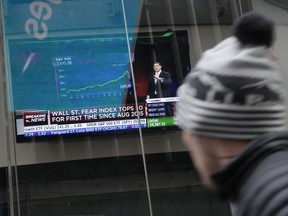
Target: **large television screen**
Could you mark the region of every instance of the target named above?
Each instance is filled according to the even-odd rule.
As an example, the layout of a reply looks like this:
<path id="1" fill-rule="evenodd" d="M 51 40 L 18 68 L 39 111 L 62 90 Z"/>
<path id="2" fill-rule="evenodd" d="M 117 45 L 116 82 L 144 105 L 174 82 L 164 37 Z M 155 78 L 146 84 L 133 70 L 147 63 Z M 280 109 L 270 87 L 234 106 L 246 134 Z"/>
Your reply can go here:
<path id="1" fill-rule="evenodd" d="M 139 33 L 128 38 L 124 35 L 109 35 L 62 37 L 51 37 L 40 43 L 34 40 L 24 39 L 9 39 L 9 46 L 10 76 L 11 82 L 13 111 L 15 112 L 15 118 L 16 134 L 19 141 L 31 138 L 64 135 L 78 135 L 97 134 L 111 132 L 119 133 L 135 131 L 140 127 L 144 130 L 153 130 L 161 128 L 169 129 L 176 126 L 177 122 L 174 116 L 176 99 L 176 91 L 186 74 L 190 71 L 189 48 L 188 36 L 186 31 L 164 31 L 166 32 Z M 153 64 L 155 60 L 162 62 L 162 70 L 169 72 L 172 81 L 170 86 L 168 95 L 156 98 L 147 97 L 150 91 L 149 80 L 153 72 Z M 128 52 L 127 43 L 130 39 L 131 51 Z"/>

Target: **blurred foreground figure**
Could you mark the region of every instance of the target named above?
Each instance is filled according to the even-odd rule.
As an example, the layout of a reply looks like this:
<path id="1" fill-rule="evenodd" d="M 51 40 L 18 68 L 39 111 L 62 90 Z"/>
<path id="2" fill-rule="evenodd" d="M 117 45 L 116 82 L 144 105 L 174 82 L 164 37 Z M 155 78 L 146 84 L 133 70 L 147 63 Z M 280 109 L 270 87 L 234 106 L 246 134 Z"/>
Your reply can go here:
<path id="1" fill-rule="evenodd" d="M 233 29 L 233 35 L 218 44 L 213 48 L 205 52 L 195 67 L 178 90 L 179 101 L 177 105 L 177 116 L 179 124 L 183 131 L 183 140 L 199 173 L 204 184 L 211 189 L 217 190 L 222 197 L 232 202 L 235 207 L 238 216 L 288 216 L 288 133 L 286 129 L 286 111 L 284 89 L 281 83 L 282 81 L 276 62 L 268 58 L 268 51 L 274 40 L 274 23 L 260 14 L 250 13 L 243 16 L 235 22 Z"/>

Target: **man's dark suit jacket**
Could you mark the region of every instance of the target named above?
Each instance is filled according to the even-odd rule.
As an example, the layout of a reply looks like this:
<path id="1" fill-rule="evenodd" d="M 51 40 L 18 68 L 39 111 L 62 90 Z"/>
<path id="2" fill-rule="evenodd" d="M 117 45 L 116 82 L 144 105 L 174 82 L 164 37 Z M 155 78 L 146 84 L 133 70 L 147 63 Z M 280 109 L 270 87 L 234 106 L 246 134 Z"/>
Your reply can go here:
<path id="1" fill-rule="evenodd" d="M 170 73 L 162 70 L 159 76 L 159 78 L 163 78 L 163 81 L 157 80 L 156 84 L 155 81 L 154 77 L 155 73 L 152 74 L 149 79 L 149 94 L 150 98 L 156 98 L 167 97 L 171 96 L 170 89 L 170 87 L 172 83 L 172 81 Z"/>

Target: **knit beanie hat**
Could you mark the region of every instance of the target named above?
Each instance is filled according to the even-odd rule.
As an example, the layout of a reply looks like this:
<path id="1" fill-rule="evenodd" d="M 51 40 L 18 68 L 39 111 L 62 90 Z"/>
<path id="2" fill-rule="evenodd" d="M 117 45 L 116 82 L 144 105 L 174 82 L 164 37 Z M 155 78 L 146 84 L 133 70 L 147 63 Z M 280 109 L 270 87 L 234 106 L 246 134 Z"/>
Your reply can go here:
<path id="1" fill-rule="evenodd" d="M 205 136 L 218 138 L 237 139 L 252 139 L 261 134 L 273 131 L 282 130 L 286 128 L 286 110 L 284 93 L 284 89 L 281 84 L 282 80 L 276 62 L 273 61 L 266 57 L 268 49 L 273 42 L 274 34 L 274 26 L 272 22 L 263 16 L 253 13 L 249 13 L 240 18 L 236 22 L 233 29 L 233 35 L 221 42 L 211 49 L 204 52 L 193 70 L 189 73 L 184 82 L 179 88 L 177 92 L 179 99 L 176 106 L 176 116 L 180 128 L 195 135 Z"/>

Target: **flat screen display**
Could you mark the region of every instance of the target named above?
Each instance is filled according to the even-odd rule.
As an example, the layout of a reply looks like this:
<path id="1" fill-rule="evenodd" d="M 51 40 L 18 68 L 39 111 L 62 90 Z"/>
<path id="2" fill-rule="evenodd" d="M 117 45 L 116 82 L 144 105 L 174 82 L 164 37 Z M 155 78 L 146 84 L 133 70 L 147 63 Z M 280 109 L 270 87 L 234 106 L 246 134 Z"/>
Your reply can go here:
<path id="1" fill-rule="evenodd" d="M 9 46 L 10 76 L 11 82 L 13 109 L 15 113 L 16 134 L 18 139 L 35 137 L 67 135 L 82 135 L 112 132 L 118 133 L 132 131 L 136 131 L 139 127 L 150 130 L 157 128 L 171 128 L 176 126 L 177 122 L 174 116 L 176 101 L 177 103 L 176 91 L 186 74 L 190 71 L 189 48 L 188 36 L 186 31 L 167 32 L 139 33 L 128 38 L 131 48 L 131 53 L 127 48 L 127 39 L 125 35 L 101 35 L 86 37 L 53 37 L 39 43 L 35 40 L 23 39 L 9 39 Z M 153 63 L 156 57 L 162 64 L 162 70 L 170 73 L 172 83 L 169 87 L 169 95 L 156 98 L 147 97 L 151 89 L 149 80 L 153 72 Z"/>

